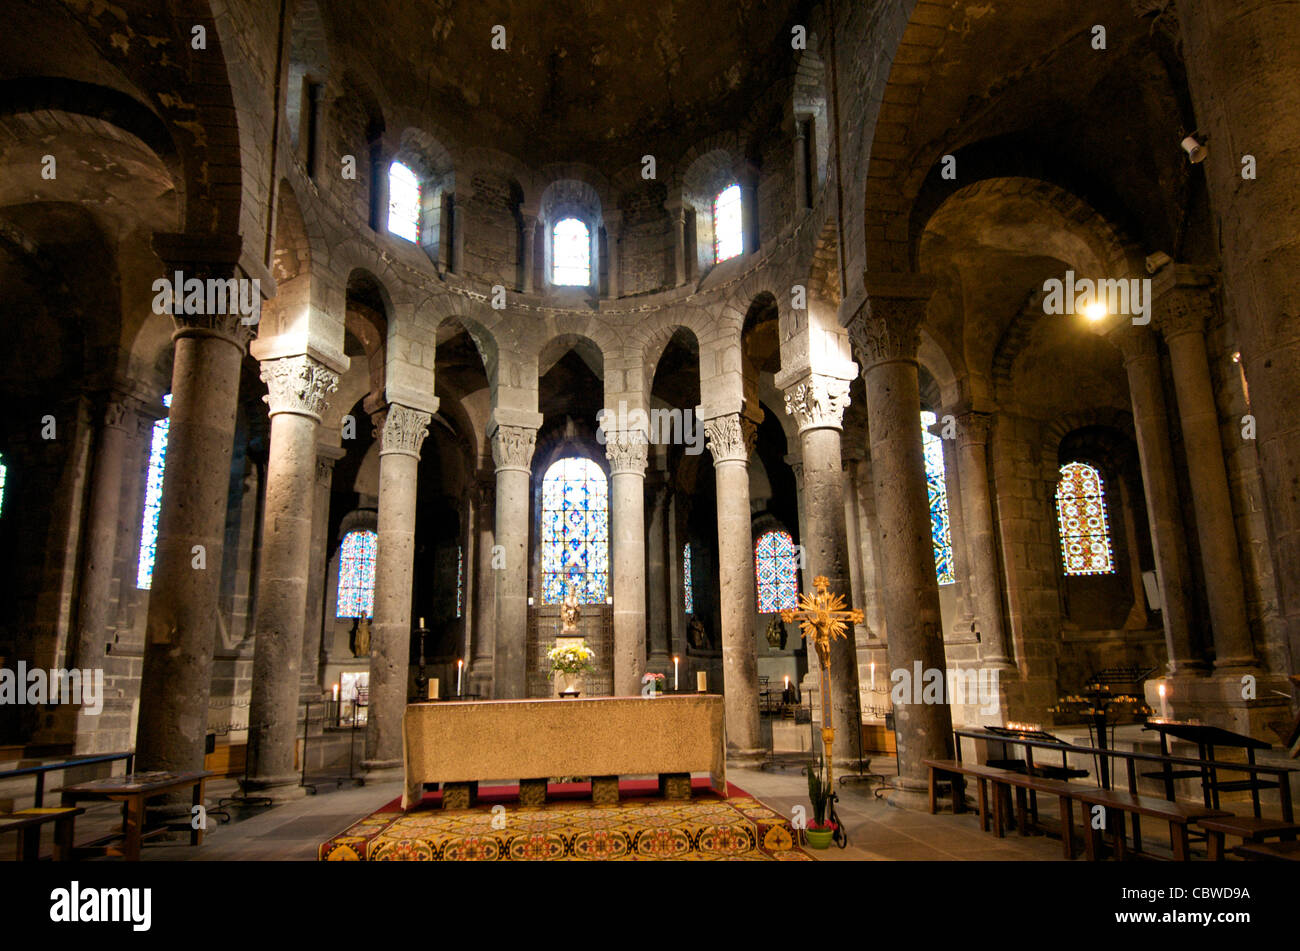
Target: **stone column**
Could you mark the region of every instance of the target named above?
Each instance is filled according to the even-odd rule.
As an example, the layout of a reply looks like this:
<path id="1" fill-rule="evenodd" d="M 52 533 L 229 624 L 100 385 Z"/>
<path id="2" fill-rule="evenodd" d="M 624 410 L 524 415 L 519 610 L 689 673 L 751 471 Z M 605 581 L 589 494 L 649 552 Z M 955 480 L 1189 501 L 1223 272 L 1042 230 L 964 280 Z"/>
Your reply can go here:
<path id="1" fill-rule="evenodd" d="M 606 247 L 607 259 L 606 266 L 608 286 L 608 299 L 615 300 L 620 296 L 620 285 L 619 274 L 620 260 L 619 245 L 621 233 L 621 214 L 614 212 L 604 214 L 604 226 L 606 234 Z"/>
<path id="2" fill-rule="evenodd" d="M 1180 265 L 1164 267 L 1154 282 L 1158 325 L 1168 345 L 1184 441 L 1216 656 L 1215 669 L 1255 667 L 1256 660 L 1247 618 L 1244 581 L 1219 424 L 1204 335 L 1213 305 L 1211 276 Z"/>
<path id="3" fill-rule="evenodd" d="M 537 215 L 525 214 L 521 217 L 523 221 L 523 270 L 521 286 L 521 293 L 532 293 L 534 289 L 534 268 L 537 226 Z"/>
<path id="4" fill-rule="evenodd" d="M 1300 232 L 1296 197 L 1300 192 L 1300 170 L 1293 155 L 1300 136 L 1300 21 L 1294 4 L 1283 0 L 1230 3 L 1219 0 L 1176 0 L 1188 86 L 1200 129 L 1208 135 L 1208 156 L 1203 166 L 1223 263 L 1225 296 L 1237 322 L 1236 335 L 1250 387 L 1250 410 L 1257 424 L 1257 442 L 1280 605 L 1288 631 L 1293 670 L 1300 668 L 1300 459 L 1300 297 Z M 1244 178 L 1248 154 L 1256 171 L 1254 178 Z"/>
<path id="5" fill-rule="evenodd" d="M 763 754 L 759 716 L 755 625 L 757 613 L 749 489 L 748 462 L 756 437 L 757 424 L 737 412 L 704 421 L 708 447 L 714 458 L 717 502 L 718 546 L 726 730 L 730 755 L 743 759 L 755 759 Z"/>
<path id="6" fill-rule="evenodd" d="M 408 677 L 411 631 L 411 606 L 419 455 L 432 414 L 393 402 L 372 416 L 380 442 L 378 535 L 370 658 L 370 704 L 367 715 L 366 756 L 361 765 L 370 778 L 389 778 L 402 766 L 402 721 L 408 696 Z"/>
<path id="7" fill-rule="evenodd" d="M 648 588 L 647 600 L 647 637 L 650 652 L 648 666 L 650 670 L 661 673 L 671 669 L 671 655 L 669 643 L 669 613 L 674 607 L 667 576 L 667 527 L 668 493 L 661 473 L 657 469 L 653 479 L 647 487 L 649 499 L 650 521 L 646 537 L 647 557 L 646 571 Z"/>
<path id="8" fill-rule="evenodd" d="M 986 451 L 992 420 L 989 414 L 971 411 L 959 416 L 956 446 L 957 467 L 962 498 L 966 541 L 969 554 L 969 578 L 973 607 L 979 623 L 981 660 L 990 667 L 1007 668 L 1011 666 L 1006 644 L 996 543 L 993 520 Z"/>
<path id="9" fill-rule="evenodd" d="M 849 403 L 849 380 L 813 373 L 784 388 L 785 411 L 798 421 L 803 472 L 801 500 L 802 520 L 808 535 L 801 540 L 807 557 L 808 574 L 827 577 L 832 593 L 843 594 L 849 607 L 857 605 L 850 582 L 840 439 L 843 414 Z M 831 678 L 832 725 L 837 729 L 834 750 L 836 762 L 855 763 L 861 755 L 861 718 L 855 629 L 850 629 L 848 637 L 832 641 Z M 815 650 L 809 651 L 809 666 L 820 663 Z"/>
<path id="10" fill-rule="evenodd" d="M 919 335 L 931 289 L 916 275 L 895 275 L 890 286 L 870 294 L 869 303 L 850 323 L 850 333 L 864 370 L 876 510 L 881 513 L 879 532 L 884 571 L 884 602 L 888 635 L 887 654 L 890 670 L 906 676 L 908 684 L 916 677 L 916 668 L 944 671 L 946 666 L 921 431 L 917 354 Z M 948 703 L 894 703 L 901 794 L 894 798 L 905 806 L 920 806 L 929 776 L 923 758 L 948 758 L 953 754 L 951 712 Z"/>
<path id="11" fill-rule="evenodd" d="M 310 570 L 317 464 L 317 429 L 330 393 L 338 387 L 338 373 L 306 354 L 262 361 L 261 378 L 270 391 L 263 399 L 268 405 L 271 425 L 264 508 L 262 546 L 258 566 L 256 611 L 254 620 L 255 646 L 249 717 L 247 788 L 280 798 L 303 794 L 294 760 L 308 584 Z"/>
<path id="12" fill-rule="evenodd" d="M 639 694 L 646 661 L 645 521 L 644 516 L 645 473 L 648 450 L 646 434 L 638 430 L 608 433 L 605 449 L 611 468 L 611 567 L 613 579 L 614 673 L 614 696 L 634 696 Z"/>
<path id="13" fill-rule="evenodd" d="M 674 286 L 680 286 L 686 282 L 689 274 L 688 263 L 686 259 L 686 210 L 681 200 L 664 203 L 672 224 L 674 239 Z"/>
<path id="14" fill-rule="evenodd" d="M 495 476 L 482 472 L 476 479 L 474 495 L 476 536 L 473 585 L 474 597 L 474 650 L 469 674 L 471 689 L 485 697 L 490 696 L 493 679 L 493 645 L 496 616 L 495 605 L 495 573 L 493 563 L 495 501 Z"/>
<path id="15" fill-rule="evenodd" d="M 123 468 L 127 439 L 127 427 L 134 421 L 127 399 L 112 394 L 105 408 L 94 460 L 78 610 L 78 632 L 73 663 L 78 667 L 89 668 L 102 666 L 110 621 L 112 580 L 118 528 Z"/>
<path id="16" fill-rule="evenodd" d="M 742 205 L 743 254 L 748 254 L 758 251 L 760 244 L 760 232 L 758 216 L 758 200 L 757 195 L 759 174 L 757 168 L 747 165 L 741 174 L 739 183 L 741 191 Z"/>
<path id="17" fill-rule="evenodd" d="M 795 210 L 801 211 L 811 206 L 809 191 L 809 168 L 807 147 L 808 143 L 805 120 L 796 117 L 794 121 L 794 157 L 795 179 Z"/>
<path id="18" fill-rule="evenodd" d="M 537 427 L 500 424 L 494 422 L 490 435 L 496 471 L 496 491 L 495 544 L 501 548 L 505 566 L 494 570 L 495 586 L 494 699 L 519 699 L 527 696 L 527 606 L 529 567 L 528 544 L 531 515 L 530 502 L 531 460 L 535 446 Z"/>
<path id="19" fill-rule="evenodd" d="M 336 461 L 345 455 L 345 450 L 318 443 L 312 519 L 311 546 L 305 612 L 306 620 L 303 639 L 302 666 L 300 676 L 300 697 L 305 700 L 320 700 L 324 686 L 320 681 L 320 657 L 326 616 L 334 618 L 334 604 L 327 610 L 324 600 L 328 589 L 329 513 L 333 470 Z"/>
<path id="20" fill-rule="evenodd" d="M 1124 318 L 1107 335 L 1123 352 L 1130 390 L 1153 552 L 1162 598 L 1162 616 L 1169 661 L 1168 674 L 1176 676 L 1203 672 L 1205 664 L 1194 654 L 1191 643 L 1188 595 L 1192 583 L 1168 430 L 1166 406 L 1155 335 L 1149 326 L 1136 326 Z"/>
<path id="21" fill-rule="evenodd" d="M 154 569 L 147 616 L 135 764 L 137 771 L 188 771 L 202 769 L 216 631 L 220 578 L 241 361 L 253 329 L 236 315 L 176 315 L 167 458 Z M 239 251 L 237 239 L 217 251 L 221 264 L 208 257 L 210 239 L 186 235 L 157 235 L 154 244 L 171 270 L 182 270 L 188 278 L 231 277 Z"/>

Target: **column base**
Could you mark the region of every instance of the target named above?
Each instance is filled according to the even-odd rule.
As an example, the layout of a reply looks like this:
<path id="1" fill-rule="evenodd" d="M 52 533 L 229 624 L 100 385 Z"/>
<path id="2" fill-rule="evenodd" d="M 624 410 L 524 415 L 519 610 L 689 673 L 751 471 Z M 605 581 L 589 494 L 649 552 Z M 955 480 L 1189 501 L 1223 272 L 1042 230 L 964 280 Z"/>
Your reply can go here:
<path id="1" fill-rule="evenodd" d="M 758 764 L 767 759 L 768 751 L 764 748 L 751 748 L 747 749 L 735 748 L 728 748 L 726 755 L 727 762 L 741 767 Z"/>
<path id="2" fill-rule="evenodd" d="M 241 781 L 241 790 L 245 796 L 255 796 L 269 798 L 276 804 L 302 799 L 307 794 L 305 788 L 300 785 L 301 777 L 295 774 L 290 776 L 268 777 L 251 777 Z"/>
<path id="3" fill-rule="evenodd" d="M 887 804 L 894 807 L 908 810 L 929 812 L 929 800 L 928 785 L 923 782 L 915 781 L 900 777 L 895 781 L 899 784 L 897 788 L 885 790 L 882 797 Z"/>

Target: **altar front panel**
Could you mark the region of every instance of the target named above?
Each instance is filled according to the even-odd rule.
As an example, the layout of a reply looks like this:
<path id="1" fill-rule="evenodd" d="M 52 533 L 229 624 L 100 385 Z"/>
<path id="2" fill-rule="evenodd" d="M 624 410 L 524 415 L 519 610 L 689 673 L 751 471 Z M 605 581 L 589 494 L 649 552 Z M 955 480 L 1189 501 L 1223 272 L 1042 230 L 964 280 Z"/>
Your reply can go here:
<path id="1" fill-rule="evenodd" d="M 421 799 L 423 783 L 507 781 L 565 776 L 599 776 L 699 772 L 709 772 L 715 789 L 725 796 L 725 748 L 724 701 L 720 695 L 514 700 L 412 704 L 406 708 L 403 726 L 406 781 L 403 800 L 404 809 Z"/>

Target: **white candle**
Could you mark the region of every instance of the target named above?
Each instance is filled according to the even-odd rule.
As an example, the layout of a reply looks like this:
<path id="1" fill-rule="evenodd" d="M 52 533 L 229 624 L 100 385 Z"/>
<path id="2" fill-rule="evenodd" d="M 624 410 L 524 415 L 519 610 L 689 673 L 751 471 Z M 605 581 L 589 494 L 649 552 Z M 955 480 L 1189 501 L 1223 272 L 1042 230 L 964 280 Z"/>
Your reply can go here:
<path id="1" fill-rule="evenodd" d="M 875 680 L 875 669 L 876 665 L 873 660 L 870 664 L 870 689 L 874 690 Z"/>
<path id="2" fill-rule="evenodd" d="M 678 679 L 678 670 L 679 658 L 675 655 L 673 659 L 674 667 L 674 691 L 678 690 L 679 686 Z"/>
<path id="3" fill-rule="evenodd" d="M 425 627 L 425 621 L 424 617 L 419 617 L 419 628 L 422 629 Z"/>
<path id="4" fill-rule="evenodd" d="M 784 678 L 784 690 L 788 692 L 789 688 L 789 677 L 787 674 Z"/>
<path id="5" fill-rule="evenodd" d="M 457 686 L 457 696 L 461 696 L 461 694 L 463 663 L 463 659 L 458 659 Z"/>
<path id="6" fill-rule="evenodd" d="M 1167 689 L 1165 684 L 1161 683 L 1158 687 L 1158 691 L 1161 703 L 1161 715 L 1162 719 L 1169 719 L 1167 695 Z"/>
<path id="7" fill-rule="evenodd" d="M 705 671 L 697 671 L 697 692 L 707 692 L 707 675 Z"/>
<path id="8" fill-rule="evenodd" d="M 339 699 L 340 691 L 340 685 L 337 683 L 333 685 L 333 699 L 336 703 Z"/>

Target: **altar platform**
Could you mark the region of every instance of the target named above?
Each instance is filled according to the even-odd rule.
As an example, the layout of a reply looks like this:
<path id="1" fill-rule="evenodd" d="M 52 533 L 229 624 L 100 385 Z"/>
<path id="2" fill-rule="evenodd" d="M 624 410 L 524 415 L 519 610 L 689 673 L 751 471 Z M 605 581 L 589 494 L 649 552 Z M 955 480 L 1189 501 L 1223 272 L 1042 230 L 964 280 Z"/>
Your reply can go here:
<path id="1" fill-rule="evenodd" d="M 659 796 L 655 780 L 621 780 L 618 802 L 605 804 L 590 802 L 590 783 L 549 784 L 546 803 L 538 806 L 520 805 L 513 786 L 481 787 L 476 808 L 446 810 L 441 807 L 441 793 L 429 793 L 411 810 L 403 811 L 397 798 L 319 846 L 316 857 L 323 861 L 654 861 L 673 860 L 810 861 L 814 858 L 799 845 L 787 819 L 730 783 L 724 798 L 713 791 L 708 779 L 696 778 L 690 799 L 667 799 Z"/>

